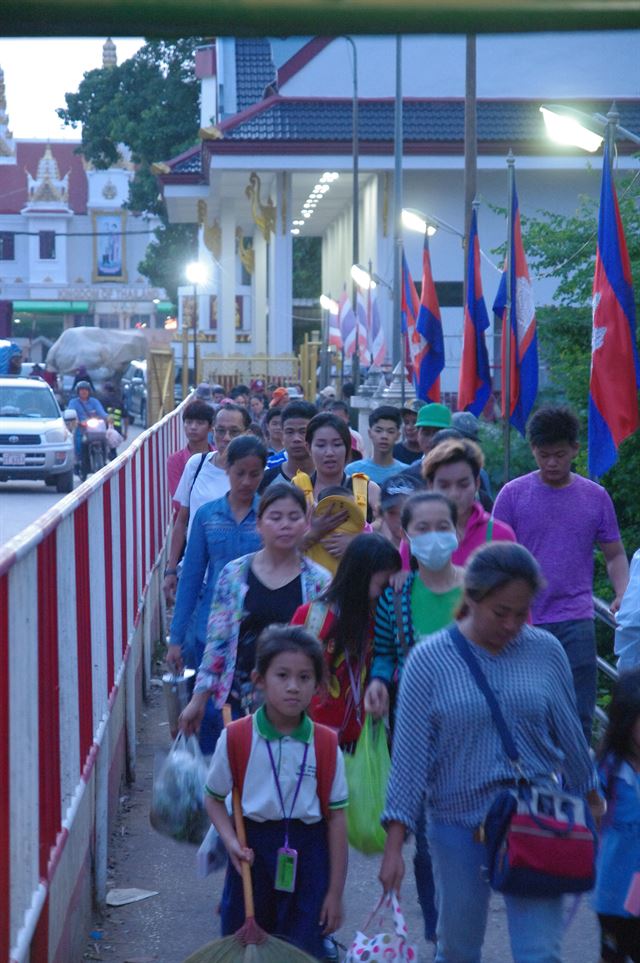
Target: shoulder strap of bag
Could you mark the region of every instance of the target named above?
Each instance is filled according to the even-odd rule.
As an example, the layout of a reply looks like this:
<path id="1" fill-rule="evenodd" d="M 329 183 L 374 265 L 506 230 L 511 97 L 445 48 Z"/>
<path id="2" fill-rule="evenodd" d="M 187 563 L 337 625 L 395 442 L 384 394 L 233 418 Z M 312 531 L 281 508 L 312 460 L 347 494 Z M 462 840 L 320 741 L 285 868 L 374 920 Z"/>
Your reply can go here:
<path id="1" fill-rule="evenodd" d="M 488 682 L 478 661 L 472 651 L 467 640 L 457 626 L 453 625 L 449 629 L 449 633 L 461 656 L 470 670 L 474 680 L 489 705 L 493 720 L 497 728 L 505 750 L 512 763 L 516 764 L 519 760 L 519 754 L 495 695 Z"/>
<path id="2" fill-rule="evenodd" d="M 238 789 L 241 797 L 243 790 L 245 776 L 251 750 L 253 730 L 253 718 L 250 714 L 232 722 L 227 727 L 227 752 L 233 783 Z"/>
<path id="3" fill-rule="evenodd" d="M 323 817 L 328 820 L 329 814 L 329 807 L 331 791 L 335 775 L 338 743 L 337 733 L 328 727 L 314 722 L 314 745 L 316 757 L 316 768 L 317 792 Z"/>
<path id="4" fill-rule="evenodd" d="M 393 602 L 397 628 L 398 638 L 402 648 L 405 660 L 408 654 L 409 646 L 405 631 L 403 610 L 402 603 L 402 591 L 398 592 L 393 591 Z"/>
<path id="5" fill-rule="evenodd" d="M 492 515 L 491 515 L 488 522 L 486 531 L 486 535 L 485 542 L 491 542 L 493 538 L 494 523 L 494 519 Z"/>
<path id="6" fill-rule="evenodd" d="M 205 461 L 210 452 L 206 452 L 202 453 L 201 458 L 193 478 L 189 492 L 189 499 L 190 499 L 193 488 L 200 472 L 203 467 Z"/>
<path id="7" fill-rule="evenodd" d="M 318 638 L 322 640 L 322 634 L 330 609 L 329 604 L 323 601 L 318 600 L 310 603 L 306 614 L 304 626 L 309 632 Z"/>

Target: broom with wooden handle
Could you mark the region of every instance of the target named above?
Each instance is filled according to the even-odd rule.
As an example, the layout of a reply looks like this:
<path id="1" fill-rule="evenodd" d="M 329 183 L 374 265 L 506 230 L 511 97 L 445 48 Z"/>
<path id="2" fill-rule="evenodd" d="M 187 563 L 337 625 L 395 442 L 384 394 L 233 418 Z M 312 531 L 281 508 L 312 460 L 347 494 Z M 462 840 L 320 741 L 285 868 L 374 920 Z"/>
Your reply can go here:
<path id="1" fill-rule="evenodd" d="M 288 943 L 266 933 L 256 922 L 251 869 L 249 863 L 242 859 L 241 870 L 245 911 L 245 923 L 235 934 L 207 944 L 189 956 L 183 963 L 317 963 L 316 959 Z M 233 814 L 237 838 L 243 848 L 247 846 L 246 832 L 239 789 L 234 785 L 232 792 Z M 231 708 L 226 704 L 223 708 L 223 716 L 225 727 L 231 722 Z"/>

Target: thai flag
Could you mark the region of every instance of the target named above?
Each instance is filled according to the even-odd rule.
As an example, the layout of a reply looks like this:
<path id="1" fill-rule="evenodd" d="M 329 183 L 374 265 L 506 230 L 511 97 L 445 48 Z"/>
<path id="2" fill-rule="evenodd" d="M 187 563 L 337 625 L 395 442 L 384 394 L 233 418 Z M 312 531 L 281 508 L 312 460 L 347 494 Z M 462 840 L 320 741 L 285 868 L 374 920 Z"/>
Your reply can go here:
<path id="1" fill-rule="evenodd" d="M 386 359 L 386 343 L 378 308 L 377 299 L 369 287 L 366 293 L 366 298 L 360 290 L 358 296 L 358 314 L 360 322 L 366 329 L 368 346 L 370 353 L 369 359 L 371 363 L 380 366 Z"/>
<path id="2" fill-rule="evenodd" d="M 417 323 L 420 307 L 420 303 L 410 271 L 403 252 L 402 267 L 401 322 L 405 351 L 405 361 L 408 380 L 413 383 L 418 398 L 425 400 L 419 393 L 419 377 L 423 361 L 427 351 L 427 346 L 424 339 L 417 329 Z"/>
<path id="3" fill-rule="evenodd" d="M 460 371 L 458 397 L 458 410 L 470 410 L 474 415 L 479 416 L 487 402 L 492 388 L 488 352 L 484 333 L 489 327 L 489 319 L 483 295 L 480 265 L 480 250 L 477 226 L 477 214 L 474 208 L 472 213 L 469 237 L 467 261 L 467 285 L 464 315 L 463 347 Z"/>
<path id="4" fill-rule="evenodd" d="M 355 351 L 356 341 L 356 317 L 353 311 L 351 301 L 344 293 L 341 300 L 339 318 L 344 348 L 345 357 L 351 358 Z M 358 352 L 360 360 L 363 364 L 369 364 L 368 338 L 366 322 L 359 316 L 357 320 L 358 330 Z"/>
<path id="5" fill-rule="evenodd" d="M 335 348 L 338 352 L 342 352 L 343 343 L 341 327 L 341 319 L 343 307 L 346 300 L 346 292 L 343 292 L 342 296 L 339 302 L 337 315 L 329 313 L 328 346 Z"/>
<path id="6" fill-rule="evenodd" d="M 425 232 L 423 251 L 423 267 L 420 306 L 417 321 L 417 331 L 423 338 L 426 345 L 426 350 L 420 364 L 417 393 L 419 398 L 432 402 L 440 402 L 440 374 L 445 365 L 444 338 L 439 306 L 431 269 L 428 238 Z"/>
<path id="7" fill-rule="evenodd" d="M 619 444 L 639 427 L 637 390 L 640 382 L 640 371 L 637 352 L 634 298 L 629 257 L 610 167 L 608 149 L 604 150 L 597 247 L 592 300 L 592 352 L 589 397 L 588 434 L 588 466 L 591 477 L 601 477 L 617 461 Z"/>
<path id="8" fill-rule="evenodd" d="M 501 369 L 502 415 L 507 418 L 506 405 L 506 358 L 507 336 L 510 336 L 510 410 L 508 416 L 511 424 L 525 437 L 526 423 L 536 399 L 538 387 L 538 357 L 535 309 L 531 284 L 521 236 L 521 226 L 518 199 L 514 179 L 512 196 L 511 281 L 511 323 L 509 331 L 506 318 L 507 272 L 507 260 L 493 306 L 494 314 L 502 320 Z"/>

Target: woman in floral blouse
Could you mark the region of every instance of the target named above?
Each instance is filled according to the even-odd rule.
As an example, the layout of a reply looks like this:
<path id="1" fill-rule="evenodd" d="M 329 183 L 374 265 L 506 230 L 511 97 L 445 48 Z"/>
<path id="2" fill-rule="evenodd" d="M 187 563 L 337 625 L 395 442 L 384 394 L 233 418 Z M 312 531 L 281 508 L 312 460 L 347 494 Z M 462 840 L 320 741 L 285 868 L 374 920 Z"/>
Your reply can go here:
<path id="1" fill-rule="evenodd" d="M 189 734 L 198 730 L 209 696 L 219 708 L 226 702 L 230 703 L 235 716 L 249 713 L 255 706 L 251 674 L 254 666 L 256 642 L 262 630 L 271 623 L 287 623 L 301 604 L 316 599 L 330 584 L 330 573 L 301 554 L 300 546 L 307 527 L 305 498 L 301 491 L 286 483 L 275 483 L 266 490 L 259 503 L 256 526 L 263 543 L 261 550 L 228 563 L 221 572 L 214 594 L 208 624 L 207 643 L 198 673 L 192 698 L 180 717 L 181 728 Z"/>

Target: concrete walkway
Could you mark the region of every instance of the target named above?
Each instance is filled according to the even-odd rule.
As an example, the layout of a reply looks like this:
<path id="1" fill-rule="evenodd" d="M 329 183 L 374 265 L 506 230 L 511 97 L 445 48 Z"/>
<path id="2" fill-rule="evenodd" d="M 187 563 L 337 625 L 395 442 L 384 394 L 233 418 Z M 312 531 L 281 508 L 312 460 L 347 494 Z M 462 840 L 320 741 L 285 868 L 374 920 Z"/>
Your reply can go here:
<path id="1" fill-rule="evenodd" d="M 105 916 L 94 918 L 93 935 L 87 944 L 85 959 L 107 961 L 111 963 L 180 963 L 193 951 L 220 934 L 215 910 L 222 889 L 223 873 L 217 873 L 201 881 L 195 874 L 195 846 L 177 843 L 156 833 L 148 823 L 154 752 L 169 746 L 170 742 L 162 691 L 153 686 L 150 703 L 142 715 L 139 736 L 136 782 L 125 790 L 121 799 L 122 811 L 111 842 L 108 888 L 137 888 L 158 891 L 157 896 L 117 908 L 108 908 Z M 377 879 L 378 859 L 364 857 L 352 850 L 345 899 L 346 922 L 338 936 L 347 946 L 358 928 L 362 927 L 379 893 Z M 584 899 L 565 937 L 564 963 L 597 963 L 599 946 L 597 921 L 588 906 L 588 900 Z M 507 963 L 511 960 L 503 902 L 497 896 L 492 902 L 482 963 Z M 410 865 L 402 895 L 410 934 L 418 945 L 421 963 L 432 963 L 433 948 L 420 939 L 421 921 Z M 406 852 L 409 865 L 411 852 Z"/>

